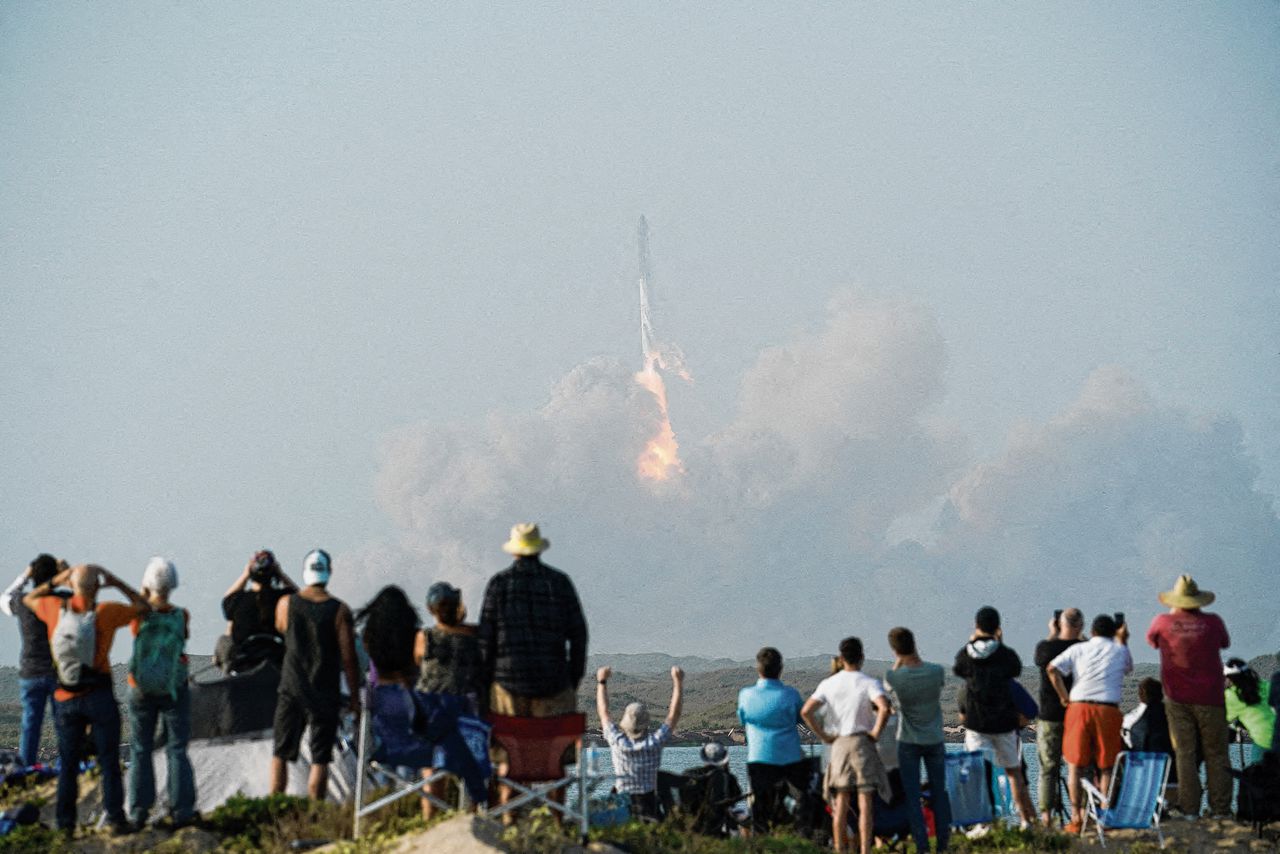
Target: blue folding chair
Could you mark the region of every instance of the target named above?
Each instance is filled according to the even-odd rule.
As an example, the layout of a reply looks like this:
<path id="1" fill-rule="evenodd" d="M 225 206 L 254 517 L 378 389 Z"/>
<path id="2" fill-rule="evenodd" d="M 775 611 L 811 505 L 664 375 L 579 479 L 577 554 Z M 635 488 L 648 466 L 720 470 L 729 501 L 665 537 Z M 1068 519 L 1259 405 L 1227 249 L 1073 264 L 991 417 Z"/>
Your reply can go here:
<path id="1" fill-rule="evenodd" d="M 985 761 L 985 755 L 981 750 L 970 752 L 948 753 L 945 759 L 946 790 L 950 801 L 953 827 L 963 827 L 983 823 L 991 823 L 994 818 L 993 808 Z"/>
<path id="2" fill-rule="evenodd" d="M 1104 795 L 1091 781 L 1082 781 L 1087 798 L 1086 811 L 1081 830 L 1083 836 L 1091 818 L 1095 823 L 1100 843 L 1105 846 L 1104 829 L 1134 829 L 1143 830 L 1154 828 L 1161 848 L 1164 842 L 1160 826 L 1160 814 L 1165 805 L 1164 792 L 1170 769 L 1170 756 L 1162 752 L 1121 752 L 1117 759 L 1108 793 Z"/>

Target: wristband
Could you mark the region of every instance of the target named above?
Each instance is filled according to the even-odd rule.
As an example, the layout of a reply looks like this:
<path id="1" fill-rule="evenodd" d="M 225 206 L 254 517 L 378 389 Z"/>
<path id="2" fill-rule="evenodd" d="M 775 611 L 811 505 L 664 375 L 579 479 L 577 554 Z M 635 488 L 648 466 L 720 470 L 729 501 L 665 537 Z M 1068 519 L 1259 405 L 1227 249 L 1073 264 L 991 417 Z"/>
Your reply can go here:
<path id="1" fill-rule="evenodd" d="M 607 684 L 607 680 L 598 680 L 598 685 L 602 686 L 606 686 Z"/>

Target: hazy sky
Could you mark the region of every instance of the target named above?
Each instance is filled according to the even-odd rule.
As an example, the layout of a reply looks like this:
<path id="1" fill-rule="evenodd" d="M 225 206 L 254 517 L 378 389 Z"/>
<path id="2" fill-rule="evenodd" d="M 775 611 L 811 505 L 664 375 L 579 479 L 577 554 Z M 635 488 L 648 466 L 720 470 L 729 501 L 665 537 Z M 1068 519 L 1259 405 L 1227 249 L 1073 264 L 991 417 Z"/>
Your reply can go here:
<path id="1" fill-rule="evenodd" d="M 175 558 L 202 652 L 220 629 L 217 599 L 256 548 L 273 547 L 295 573 L 307 549 L 323 545 L 337 556 L 334 591 L 360 605 L 383 579 L 405 583 L 416 602 L 437 577 L 462 578 L 473 607 L 511 521 L 539 518 L 587 602 L 595 650 L 749 655 L 764 642 L 807 654 L 861 631 L 876 655 L 903 596 L 946 612 L 933 647 L 959 645 L 980 595 L 1007 609 L 1012 637 L 1026 648 L 1065 587 L 1090 613 L 1120 605 L 1145 625 L 1180 565 L 1193 569 L 1251 635 L 1236 646 L 1248 654 L 1274 651 L 1276 608 L 1250 595 L 1276 578 L 1280 461 L 1280 7 L 1273 3 L 873 4 L 508 4 L 124 4 L 7 2 L 0 6 L 0 548 L 6 581 L 40 551 L 102 564 L 135 581 L 154 552 Z M 678 502 L 639 487 L 610 491 L 631 472 L 582 449 L 607 436 L 628 460 L 651 415 L 625 372 L 639 368 L 634 224 L 643 213 L 652 226 L 658 332 L 684 349 L 695 383 L 670 385 L 673 428 L 689 456 Z M 784 587 L 818 598 L 835 587 L 850 597 L 824 609 L 760 595 Z M 1062 580 L 1078 564 L 1118 584 L 1116 598 Z M 17 631 L 5 620 L 0 663 L 16 661 Z"/>

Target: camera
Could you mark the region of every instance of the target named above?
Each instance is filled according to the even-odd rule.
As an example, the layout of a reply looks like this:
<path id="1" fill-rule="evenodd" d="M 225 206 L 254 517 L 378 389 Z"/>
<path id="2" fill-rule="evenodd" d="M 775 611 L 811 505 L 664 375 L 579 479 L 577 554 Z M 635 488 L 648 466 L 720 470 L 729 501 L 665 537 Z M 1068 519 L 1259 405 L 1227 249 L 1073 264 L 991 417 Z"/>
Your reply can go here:
<path id="1" fill-rule="evenodd" d="M 276 562 L 273 554 L 266 549 L 255 554 L 250 572 L 250 578 L 257 582 L 265 582 L 271 579 L 275 572 Z"/>
<path id="2" fill-rule="evenodd" d="M 1124 612 L 1115 612 L 1113 615 L 1113 619 L 1117 628 L 1117 629 L 1121 626 L 1125 625 L 1125 616 Z"/>

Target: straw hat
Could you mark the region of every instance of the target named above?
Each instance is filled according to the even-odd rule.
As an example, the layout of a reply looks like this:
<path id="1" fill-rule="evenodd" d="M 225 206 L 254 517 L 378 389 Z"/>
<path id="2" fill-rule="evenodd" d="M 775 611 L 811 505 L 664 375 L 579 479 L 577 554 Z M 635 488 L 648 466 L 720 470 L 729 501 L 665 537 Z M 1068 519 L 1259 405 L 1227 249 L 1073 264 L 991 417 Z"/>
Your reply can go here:
<path id="1" fill-rule="evenodd" d="M 522 522 L 512 527 L 509 540 L 501 546 L 506 553 L 518 556 L 530 556 L 538 554 L 550 547 L 550 542 L 541 536 L 538 526 L 534 523 Z"/>
<path id="2" fill-rule="evenodd" d="M 1200 590 L 1191 575 L 1183 574 L 1178 579 L 1171 591 L 1161 592 L 1158 597 L 1160 602 L 1168 607 L 1188 609 L 1200 608 L 1214 602 L 1215 594 L 1209 591 Z"/>

